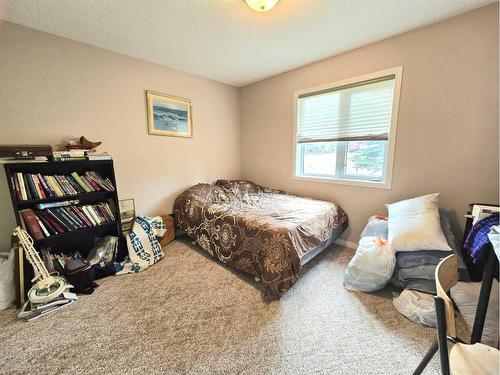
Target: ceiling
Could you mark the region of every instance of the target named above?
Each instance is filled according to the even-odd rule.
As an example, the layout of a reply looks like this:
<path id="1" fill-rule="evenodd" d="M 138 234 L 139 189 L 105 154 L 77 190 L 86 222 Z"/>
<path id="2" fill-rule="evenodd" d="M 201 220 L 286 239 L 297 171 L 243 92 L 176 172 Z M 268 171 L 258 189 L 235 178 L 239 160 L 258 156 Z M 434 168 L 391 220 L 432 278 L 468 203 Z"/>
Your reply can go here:
<path id="1" fill-rule="evenodd" d="M 291 69 L 407 31 L 492 3 L 497 0 L 280 0 L 273 10 L 262 13 L 252 11 L 242 0 L 0 0 L 0 18 L 33 28 L 114 51 L 200 76 L 237 86 L 242 86 Z"/>

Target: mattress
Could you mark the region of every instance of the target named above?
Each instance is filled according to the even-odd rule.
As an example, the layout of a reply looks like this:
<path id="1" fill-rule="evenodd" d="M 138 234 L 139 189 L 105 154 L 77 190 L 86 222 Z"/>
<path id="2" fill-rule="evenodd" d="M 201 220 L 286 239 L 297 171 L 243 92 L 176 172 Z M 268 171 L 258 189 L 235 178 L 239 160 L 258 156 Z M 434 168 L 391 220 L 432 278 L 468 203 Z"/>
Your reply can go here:
<path id="1" fill-rule="evenodd" d="M 260 278 L 264 285 L 276 296 L 282 296 L 297 281 L 301 268 L 301 259 L 329 240 L 332 234 L 341 232 L 348 224 L 347 214 L 334 203 L 295 196 L 282 191 L 268 188 L 243 180 L 232 181 L 220 180 L 213 184 L 198 184 L 186 190 L 177 197 L 174 206 L 176 226 L 187 233 L 195 242 L 209 254 L 234 268 Z"/>

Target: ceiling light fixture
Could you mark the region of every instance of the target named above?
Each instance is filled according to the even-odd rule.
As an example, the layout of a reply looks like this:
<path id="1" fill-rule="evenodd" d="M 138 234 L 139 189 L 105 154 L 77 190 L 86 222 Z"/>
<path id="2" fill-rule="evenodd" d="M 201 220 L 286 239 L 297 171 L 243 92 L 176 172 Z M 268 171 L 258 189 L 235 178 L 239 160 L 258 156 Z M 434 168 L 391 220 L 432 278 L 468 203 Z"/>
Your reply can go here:
<path id="1" fill-rule="evenodd" d="M 250 8 L 256 11 L 260 12 L 264 12 L 269 10 L 274 7 L 279 0 L 245 0 L 245 1 Z"/>

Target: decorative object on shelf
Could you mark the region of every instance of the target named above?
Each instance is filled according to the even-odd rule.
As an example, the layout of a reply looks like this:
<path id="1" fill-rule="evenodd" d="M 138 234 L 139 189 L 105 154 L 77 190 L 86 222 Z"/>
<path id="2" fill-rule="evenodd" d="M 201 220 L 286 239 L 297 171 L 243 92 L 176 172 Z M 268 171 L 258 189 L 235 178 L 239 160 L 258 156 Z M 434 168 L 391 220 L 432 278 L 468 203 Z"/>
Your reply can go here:
<path id="1" fill-rule="evenodd" d="M 101 142 L 92 142 L 88 140 L 83 136 L 77 140 L 73 140 L 69 141 L 66 145 L 66 150 L 58 151 L 53 151 L 52 156 L 54 161 L 63 161 L 86 160 L 110 160 L 113 158 L 105 151 L 97 151 L 96 148 L 103 143 Z"/>
<path id="2" fill-rule="evenodd" d="M 150 135 L 159 135 L 181 137 L 192 137 L 192 103 L 190 100 L 173 96 L 158 93 L 150 91 L 146 91 L 147 104 L 148 130 Z"/>
<path id="3" fill-rule="evenodd" d="M 166 229 L 166 231 L 160 240 L 160 245 L 162 248 L 164 247 L 175 239 L 175 232 L 174 219 L 172 215 L 163 215 L 161 216 L 164 222 Z"/>
<path id="4" fill-rule="evenodd" d="M 92 142 L 88 140 L 83 136 L 82 135 L 78 141 L 69 141 L 66 146 L 67 150 L 90 150 L 94 149 L 103 143 L 99 141 L 97 142 Z"/>
<path id="5" fill-rule="evenodd" d="M 0 158 L 8 160 L 30 160 L 47 161 L 47 157 L 52 156 L 52 147 L 49 145 L 0 145 Z"/>
<path id="6" fill-rule="evenodd" d="M 260 12 L 264 12 L 269 10 L 273 8 L 279 0 L 245 0 L 245 1 L 250 8 L 256 11 Z"/>

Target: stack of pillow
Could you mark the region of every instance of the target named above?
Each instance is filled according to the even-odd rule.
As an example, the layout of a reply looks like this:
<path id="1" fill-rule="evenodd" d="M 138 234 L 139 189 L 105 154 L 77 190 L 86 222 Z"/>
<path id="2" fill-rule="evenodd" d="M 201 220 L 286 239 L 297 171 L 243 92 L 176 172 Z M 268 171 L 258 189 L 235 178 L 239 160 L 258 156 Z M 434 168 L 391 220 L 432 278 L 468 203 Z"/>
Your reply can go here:
<path id="1" fill-rule="evenodd" d="M 435 294 L 435 269 L 440 260 L 454 252 L 462 259 L 461 254 L 458 254 L 456 242 L 446 213 L 439 210 L 438 202 L 439 194 L 437 193 L 401 201 L 387 205 L 388 213 L 388 220 L 376 216 L 370 219 L 361 236 L 379 236 L 388 240 L 396 255 L 396 265 L 391 282 L 395 285 L 404 289 L 408 289 Z M 466 271 L 462 261 L 461 267 L 462 272 Z"/>

